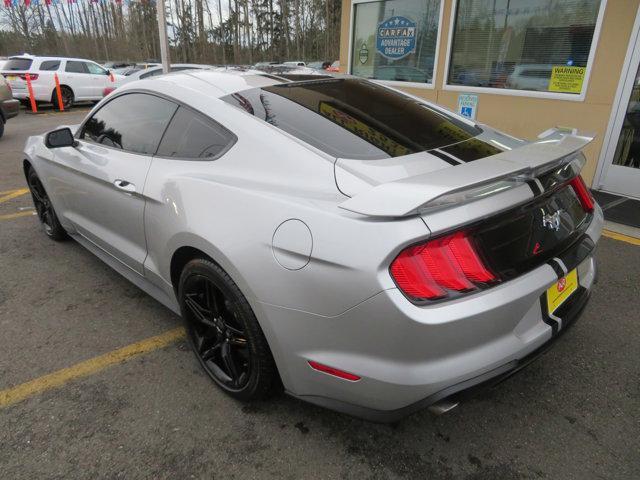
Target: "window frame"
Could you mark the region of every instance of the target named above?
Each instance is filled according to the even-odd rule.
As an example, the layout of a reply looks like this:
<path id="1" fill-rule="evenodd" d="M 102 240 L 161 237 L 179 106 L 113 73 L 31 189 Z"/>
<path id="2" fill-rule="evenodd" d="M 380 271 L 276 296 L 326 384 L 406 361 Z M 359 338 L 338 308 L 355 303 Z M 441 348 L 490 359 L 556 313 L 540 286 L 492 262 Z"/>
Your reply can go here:
<path id="1" fill-rule="evenodd" d="M 109 70 L 101 66 L 94 62 L 90 61 L 85 61 L 86 67 L 89 74 L 94 75 L 107 76 L 109 71 Z M 93 65 L 99 68 L 103 73 L 92 73 L 90 69 L 89 65 Z"/>
<path id="2" fill-rule="evenodd" d="M 86 61 L 82 60 L 73 60 L 67 59 L 64 66 L 64 73 L 77 74 L 82 74 L 86 75 L 90 74 L 86 65 Z M 83 66 L 86 70 L 82 72 L 68 71 L 67 68 L 68 67 L 70 63 L 77 63 Z"/>
<path id="3" fill-rule="evenodd" d="M 154 96 L 173 103 L 178 107 L 180 106 L 180 103 L 172 98 L 157 94 L 154 92 L 143 90 L 128 90 L 119 94 L 109 98 L 109 100 L 103 103 L 99 103 L 94 110 L 90 112 L 80 125 L 74 136 L 77 140 L 119 152 L 123 152 L 128 154 L 149 157 L 154 157 L 164 136 L 169 125 L 178 109 L 177 107 L 171 116 L 159 140 L 154 153 L 144 153 L 128 150 L 116 148 L 111 146 L 95 142 L 89 139 L 83 138 L 86 125 L 90 119 L 106 106 L 115 100 L 127 95 L 140 94 Z"/>
<path id="4" fill-rule="evenodd" d="M 433 74 L 431 83 L 410 82 L 391 80 L 365 79 L 372 82 L 395 87 L 406 87 L 420 89 L 427 89 L 434 90 L 436 87 L 436 82 L 438 70 L 440 44 L 441 44 L 444 13 L 444 5 L 447 0 L 440 0 L 440 5 L 438 17 L 438 29 L 436 37 L 436 42 L 434 56 Z M 352 0 L 350 8 L 350 17 L 349 40 L 346 74 L 352 75 L 352 50 L 354 41 L 355 27 L 355 9 L 357 4 L 372 3 L 378 3 L 388 0 Z"/>
<path id="5" fill-rule="evenodd" d="M 447 50 L 445 58 L 444 75 L 441 86 L 442 90 L 459 92 L 489 94 L 517 96 L 525 97 L 563 100 L 583 102 L 586 98 L 591 72 L 595 59 L 595 55 L 597 48 L 606 8 L 607 0 L 601 0 L 588 57 L 581 93 L 577 94 L 543 91 L 523 90 L 515 89 L 469 86 L 448 84 L 448 80 L 451 60 L 452 48 L 455 25 L 459 3 L 459 0 L 452 0 L 451 12 L 449 21 L 448 40 Z"/>
<path id="6" fill-rule="evenodd" d="M 41 59 L 39 63 L 37 69 L 38 71 L 51 72 L 59 72 L 64 62 L 60 59 Z M 55 62 L 59 63 L 55 69 L 48 69 L 44 70 L 42 69 L 42 65 L 46 63 L 57 63 Z"/>
<path id="7" fill-rule="evenodd" d="M 122 92 L 111 97 L 106 102 L 98 104 L 81 123 L 74 136 L 77 140 L 81 141 L 119 152 L 124 152 L 129 154 L 168 160 L 203 162 L 217 160 L 227 153 L 237 142 L 238 138 L 236 134 L 214 119 L 210 116 L 172 97 L 153 91 L 145 89 L 136 89 Z M 132 94 L 143 94 L 153 96 L 174 103 L 177 107 L 166 126 L 160 138 L 153 154 L 135 152 L 128 150 L 120 149 L 107 145 L 97 143 L 81 137 L 84 133 L 85 127 L 87 122 L 104 107 L 113 101 L 123 96 Z M 215 123 L 221 128 L 229 133 L 233 140 L 216 156 L 204 158 L 166 157 L 157 155 L 158 150 L 170 125 L 173 120 L 176 113 L 181 107 L 191 111 L 195 114 L 203 116 L 210 121 Z"/>
<path id="8" fill-rule="evenodd" d="M 167 160 L 188 161 L 197 162 L 208 162 L 217 160 L 223 156 L 237 143 L 238 139 L 237 135 L 220 123 L 209 116 L 181 102 L 168 98 L 165 98 L 178 104 L 178 108 L 174 113 L 161 137 L 155 152 L 154 157 L 155 158 Z M 168 157 L 163 155 L 158 155 L 158 151 L 165 137 L 169 128 L 180 108 L 183 108 L 196 116 L 204 118 L 208 123 L 212 123 L 229 135 L 230 139 L 226 146 L 213 156 L 202 158 L 180 157 L 176 156 L 172 157 Z"/>

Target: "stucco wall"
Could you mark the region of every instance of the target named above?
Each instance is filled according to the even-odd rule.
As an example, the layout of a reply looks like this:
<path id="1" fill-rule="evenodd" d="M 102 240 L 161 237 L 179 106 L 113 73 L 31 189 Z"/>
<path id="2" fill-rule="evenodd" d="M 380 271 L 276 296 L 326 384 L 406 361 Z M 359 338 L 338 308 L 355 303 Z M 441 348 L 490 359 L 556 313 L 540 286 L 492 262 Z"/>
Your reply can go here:
<path id="1" fill-rule="evenodd" d="M 487 123 L 519 138 L 534 139 L 541 132 L 553 126 L 574 127 L 597 135 L 596 139 L 585 151 L 588 161 L 583 172 L 586 182 L 592 182 L 610 115 L 636 13 L 640 0 L 608 0 L 592 69 L 584 101 L 534 98 L 519 96 L 479 93 L 477 116 L 478 122 Z M 436 89 L 406 88 L 409 92 L 454 110 L 457 106 L 458 94 L 463 92 L 443 90 L 451 11 L 455 0 L 444 0 L 444 7 L 435 83 Z M 347 72 L 350 28 L 351 0 L 343 0 L 340 51 L 341 70 Z"/>

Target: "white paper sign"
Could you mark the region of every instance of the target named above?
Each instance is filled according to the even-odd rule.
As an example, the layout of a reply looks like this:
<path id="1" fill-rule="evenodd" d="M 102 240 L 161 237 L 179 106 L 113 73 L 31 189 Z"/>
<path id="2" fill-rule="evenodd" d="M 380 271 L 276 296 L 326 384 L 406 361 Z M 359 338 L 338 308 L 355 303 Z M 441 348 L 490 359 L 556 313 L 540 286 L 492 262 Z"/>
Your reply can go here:
<path id="1" fill-rule="evenodd" d="M 460 94 L 458 97 L 458 113 L 461 115 L 475 120 L 476 116 L 477 107 L 478 101 L 478 96 L 474 94 Z"/>

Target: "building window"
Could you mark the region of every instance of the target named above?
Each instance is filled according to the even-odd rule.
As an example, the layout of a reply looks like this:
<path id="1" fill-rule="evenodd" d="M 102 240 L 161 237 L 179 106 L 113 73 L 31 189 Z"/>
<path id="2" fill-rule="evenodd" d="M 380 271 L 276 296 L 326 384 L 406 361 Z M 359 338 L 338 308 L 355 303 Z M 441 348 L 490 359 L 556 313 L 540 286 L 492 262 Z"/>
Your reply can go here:
<path id="1" fill-rule="evenodd" d="M 425 84 L 433 84 L 433 79 L 441 4 L 441 0 L 389 0 L 355 3 L 352 36 L 350 73 L 370 79 Z"/>
<path id="2" fill-rule="evenodd" d="M 601 0 L 458 0 L 450 54 L 447 84 L 456 86 L 493 88 L 581 95 L 601 5 Z"/>

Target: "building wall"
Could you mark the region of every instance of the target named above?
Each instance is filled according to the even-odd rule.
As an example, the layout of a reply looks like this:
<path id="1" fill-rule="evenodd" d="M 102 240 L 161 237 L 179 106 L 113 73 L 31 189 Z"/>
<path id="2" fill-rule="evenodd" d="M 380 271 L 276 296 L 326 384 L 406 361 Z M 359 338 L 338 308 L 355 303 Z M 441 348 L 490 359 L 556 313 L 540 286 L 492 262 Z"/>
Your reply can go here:
<path id="1" fill-rule="evenodd" d="M 488 124 L 514 136 L 532 140 L 541 132 L 553 126 L 571 127 L 597 134 L 596 138 L 585 151 L 588 161 L 582 173 L 588 183 L 592 182 L 608 124 L 629 40 L 640 0 L 608 0 L 584 101 L 535 98 L 500 94 L 478 93 L 477 121 Z M 434 89 L 418 88 L 404 88 L 409 92 L 453 110 L 457 107 L 458 91 L 443 90 L 451 15 L 454 0 L 444 0 L 443 20 L 440 29 L 440 40 Z M 343 0 L 342 9 L 340 51 L 341 70 L 347 72 L 350 29 L 351 0 Z"/>

